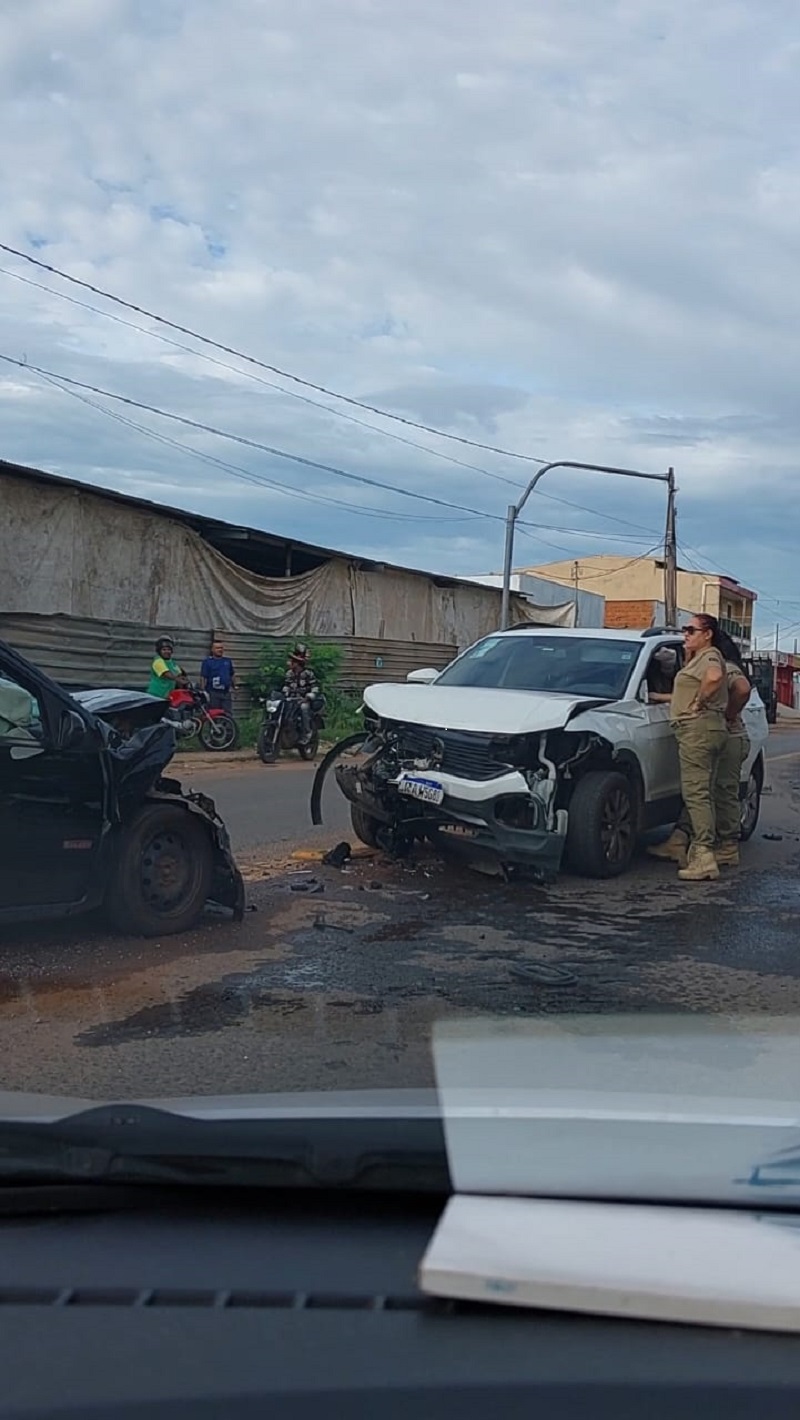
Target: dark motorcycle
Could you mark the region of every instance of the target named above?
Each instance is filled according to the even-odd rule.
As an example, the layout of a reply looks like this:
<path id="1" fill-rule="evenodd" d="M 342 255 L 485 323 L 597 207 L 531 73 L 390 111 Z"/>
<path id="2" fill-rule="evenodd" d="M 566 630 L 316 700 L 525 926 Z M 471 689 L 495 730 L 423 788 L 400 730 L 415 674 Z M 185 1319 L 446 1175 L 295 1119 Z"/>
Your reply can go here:
<path id="1" fill-rule="evenodd" d="M 166 718 L 172 721 L 181 736 L 196 736 L 205 749 L 212 751 L 232 750 L 236 744 L 239 730 L 233 717 L 221 708 L 211 707 L 209 693 L 190 685 L 181 685 L 172 690 L 167 697 L 168 707 Z"/>
<path id="2" fill-rule="evenodd" d="M 275 763 L 281 751 L 288 752 L 296 748 L 302 760 L 309 761 L 315 759 L 319 746 L 320 732 L 325 726 L 324 714 L 325 704 L 324 696 L 316 697 L 311 703 L 311 735 L 307 743 L 301 743 L 303 730 L 299 701 L 286 697 L 282 692 L 276 692 L 262 699 L 263 718 L 257 741 L 257 753 L 264 764 Z"/>

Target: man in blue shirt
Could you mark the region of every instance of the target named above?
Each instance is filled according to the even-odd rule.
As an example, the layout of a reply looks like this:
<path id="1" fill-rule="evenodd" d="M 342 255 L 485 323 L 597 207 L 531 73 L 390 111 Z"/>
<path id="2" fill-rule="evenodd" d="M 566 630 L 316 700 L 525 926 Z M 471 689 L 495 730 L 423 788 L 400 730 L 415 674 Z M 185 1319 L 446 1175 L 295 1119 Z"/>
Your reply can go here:
<path id="1" fill-rule="evenodd" d="M 211 654 L 203 660 L 201 668 L 201 687 L 209 694 L 211 707 L 221 709 L 232 716 L 232 693 L 236 688 L 234 663 L 224 654 L 224 643 L 219 639 L 215 639 L 211 648 Z"/>

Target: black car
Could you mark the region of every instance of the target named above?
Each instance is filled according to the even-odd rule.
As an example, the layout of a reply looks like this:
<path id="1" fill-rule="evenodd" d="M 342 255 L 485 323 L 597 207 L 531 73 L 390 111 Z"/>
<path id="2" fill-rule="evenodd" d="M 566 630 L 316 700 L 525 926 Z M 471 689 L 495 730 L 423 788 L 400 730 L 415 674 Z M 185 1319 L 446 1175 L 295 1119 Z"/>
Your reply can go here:
<path id="1" fill-rule="evenodd" d="M 151 709 L 146 718 L 155 721 L 125 734 L 69 693 L 0 640 L 0 922 L 64 917 L 102 907 L 120 931 L 159 936 L 191 928 L 209 900 L 229 908 L 238 919 L 244 912 L 244 886 L 231 852 L 227 830 L 208 796 L 183 790 L 179 782 L 163 775 L 175 751 L 175 729 Z"/>

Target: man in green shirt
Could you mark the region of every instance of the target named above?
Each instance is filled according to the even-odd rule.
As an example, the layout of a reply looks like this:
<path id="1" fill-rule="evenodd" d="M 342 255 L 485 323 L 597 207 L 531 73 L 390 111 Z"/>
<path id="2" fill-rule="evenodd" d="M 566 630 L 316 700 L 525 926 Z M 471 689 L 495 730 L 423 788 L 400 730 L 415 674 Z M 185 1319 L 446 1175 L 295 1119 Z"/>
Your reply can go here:
<path id="1" fill-rule="evenodd" d="M 156 643 L 156 655 L 151 664 L 151 670 L 148 688 L 148 693 L 159 698 L 166 698 L 185 676 L 185 671 L 174 658 L 174 643 L 170 637 L 161 637 Z"/>

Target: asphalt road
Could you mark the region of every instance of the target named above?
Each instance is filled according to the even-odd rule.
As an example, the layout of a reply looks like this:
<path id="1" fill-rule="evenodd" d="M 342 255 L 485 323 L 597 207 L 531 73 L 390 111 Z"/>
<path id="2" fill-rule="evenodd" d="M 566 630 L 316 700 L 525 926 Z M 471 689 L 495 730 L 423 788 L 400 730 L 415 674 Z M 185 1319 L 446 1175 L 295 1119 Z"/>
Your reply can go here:
<path id="1" fill-rule="evenodd" d="M 770 744 L 770 780 L 758 832 L 744 851 L 744 865 L 713 884 L 681 885 L 673 868 L 640 855 L 628 876 L 606 885 L 564 876 L 549 890 L 519 880 L 510 884 L 442 861 L 426 848 L 404 863 L 362 858 L 344 873 L 294 855 L 296 843 L 310 844 L 306 816 L 311 773 L 307 767 L 180 766 L 184 778 L 214 795 L 228 820 L 247 879 L 250 909 L 241 925 L 210 914 L 191 935 L 159 941 L 114 938 L 96 921 L 0 935 L 0 1025 L 4 1043 L 2 1079 L 6 1089 L 96 1098 L 258 1093 L 268 1090 L 407 1086 L 431 1083 L 430 1033 L 436 1020 L 491 1014 L 516 1018 L 580 1011 L 765 1013 L 777 1017 L 800 1013 L 800 730 L 779 730 Z M 341 803 L 315 841 L 329 846 L 343 836 L 347 812 Z"/>

